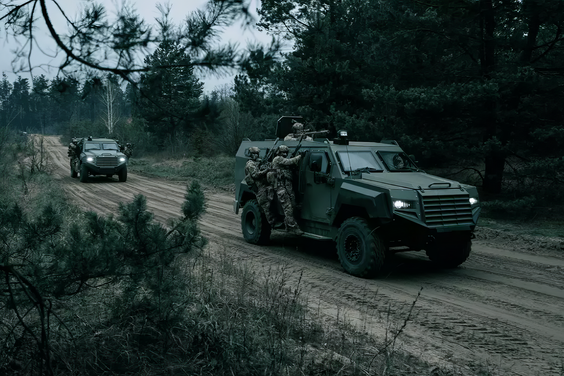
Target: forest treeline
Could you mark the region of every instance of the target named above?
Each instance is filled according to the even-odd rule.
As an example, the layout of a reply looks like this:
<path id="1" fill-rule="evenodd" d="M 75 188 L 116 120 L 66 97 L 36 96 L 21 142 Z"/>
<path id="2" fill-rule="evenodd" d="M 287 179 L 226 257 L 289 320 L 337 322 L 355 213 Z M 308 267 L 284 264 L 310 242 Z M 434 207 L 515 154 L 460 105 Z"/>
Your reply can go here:
<path id="1" fill-rule="evenodd" d="M 68 137 L 90 134 L 109 135 L 135 143 L 138 153 L 166 152 L 172 155 L 213 155 L 219 153 L 233 154 L 242 138 L 260 139 L 272 138 L 277 119 L 282 115 L 301 115 L 310 129 L 348 130 L 352 139 L 376 141 L 394 138 L 427 169 L 443 169 L 454 178 L 478 185 L 485 192 L 520 199 L 528 196 L 530 205 L 536 205 L 539 198 L 554 200 L 562 196 L 556 188 L 562 183 L 564 132 L 564 45 L 564 1 L 558 0 L 494 1 L 441 0 L 423 1 L 328 0 L 312 2 L 304 0 L 261 1 L 258 26 L 276 37 L 293 43 L 291 51 L 275 56 L 256 50 L 241 64 L 243 69 L 230 87 L 203 94 L 203 83 L 194 75 L 195 60 L 183 39 L 164 38 L 156 50 L 144 59 L 146 69 L 133 81 L 130 76 L 105 74 L 81 79 L 67 75 L 50 80 L 40 75 L 31 81 L 20 77 L 11 84 L 4 76 L 0 88 L 0 123 L 16 130 L 62 134 Z"/>

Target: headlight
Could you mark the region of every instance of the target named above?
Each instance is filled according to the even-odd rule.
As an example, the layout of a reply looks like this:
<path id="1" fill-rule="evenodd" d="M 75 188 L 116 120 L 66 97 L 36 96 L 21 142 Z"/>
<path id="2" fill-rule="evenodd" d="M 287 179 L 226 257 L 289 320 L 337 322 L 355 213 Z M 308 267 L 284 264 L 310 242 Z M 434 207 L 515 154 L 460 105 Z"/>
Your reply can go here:
<path id="1" fill-rule="evenodd" d="M 479 202 L 479 200 L 475 198 L 471 197 L 470 199 L 469 197 L 469 201 L 471 205 L 472 206 L 477 205 Z"/>
<path id="2" fill-rule="evenodd" d="M 94 158 L 92 157 L 88 157 L 86 158 L 87 162 L 93 162 L 94 160 Z"/>
<path id="3" fill-rule="evenodd" d="M 412 203 L 408 201 L 396 200 L 394 200 L 393 203 L 394 208 L 397 209 L 408 209 L 412 208 Z"/>
<path id="4" fill-rule="evenodd" d="M 119 161 L 121 162 L 125 162 L 126 160 L 126 158 L 124 157 L 120 157 Z"/>

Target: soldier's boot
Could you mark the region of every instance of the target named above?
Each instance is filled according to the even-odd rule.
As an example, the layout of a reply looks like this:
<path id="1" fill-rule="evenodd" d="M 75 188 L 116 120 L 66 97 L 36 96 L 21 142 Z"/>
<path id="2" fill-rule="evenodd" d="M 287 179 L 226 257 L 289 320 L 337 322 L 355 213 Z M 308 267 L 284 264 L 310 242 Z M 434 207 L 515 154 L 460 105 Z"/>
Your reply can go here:
<path id="1" fill-rule="evenodd" d="M 287 217 L 286 216 L 285 224 L 286 222 L 286 227 L 287 231 L 293 234 L 300 235 L 304 234 L 303 233 L 303 232 L 299 227 L 296 221 L 292 218 L 291 219 Z"/>
<path id="2" fill-rule="evenodd" d="M 279 220 L 276 216 L 274 216 L 274 215 L 267 219 L 272 229 L 279 229 L 284 228 L 285 224 L 284 221 Z"/>
<path id="3" fill-rule="evenodd" d="M 292 234 L 299 235 L 303 235 L 304 232 L 298 227 L 294 227 L 296 228 L 290 228 L 288 231 Z"/>

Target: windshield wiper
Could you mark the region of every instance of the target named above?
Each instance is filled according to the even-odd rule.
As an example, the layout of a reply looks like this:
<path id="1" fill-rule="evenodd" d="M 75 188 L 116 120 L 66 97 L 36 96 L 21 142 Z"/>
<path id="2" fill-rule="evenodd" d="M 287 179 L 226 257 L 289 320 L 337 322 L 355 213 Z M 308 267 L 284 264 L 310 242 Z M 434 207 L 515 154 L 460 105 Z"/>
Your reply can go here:
<path id="1" fill-rule="evenodd" d="M 356 175 L 362 173 L 368 173 L 381 171 L 377 169 L 372 167 L 361 167 L 363 168 L 358 168 L 349 172 L 353 175 Z"/>

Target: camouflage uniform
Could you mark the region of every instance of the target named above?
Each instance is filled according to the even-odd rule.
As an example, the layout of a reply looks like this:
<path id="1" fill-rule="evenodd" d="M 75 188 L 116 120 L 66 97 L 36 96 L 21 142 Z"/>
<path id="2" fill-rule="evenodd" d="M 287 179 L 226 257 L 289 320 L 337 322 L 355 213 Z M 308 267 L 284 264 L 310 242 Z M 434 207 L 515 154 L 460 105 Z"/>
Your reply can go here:
<path id="1" fill-rule="evenodd" d="M 274 227 L 276 218 L 270 208 L 271 202 L 274 197 L 274 192 L 272 187 L 267 183 L 266 176 L 268 172 L 268 169 L 260 169 L 259 152 L 259 148 L 255 147 L 251 147 L 249 149 L 252 159 L 246 162 L 245 171 L 246 176 L 245 180 L 248 186 L 255 192 L 257 200 L 262 209 L 269 224 Z"/>
<path id="2" fill-rule="evenodd" d="M 286 145 L 282 145 L 278 148 L 277 155 L 272 162 L 272 166 L 273 172 L 269 173 L 269 181 L 273 184 L 276 194 L 284 212 L 286 229 L 289 231 L 299 234 L 303 234 L 294 218 L 294 209 L 296 205 L 295 195 L 292 184 L 292 173 L 290 169 L 292 166 L 297 165 L 301 159 L 301 155 L 291 158 L 287 158 L 288 148 Z"/>
<path id="3" fill-rule="evenodd" d="M 68 149 L 68 157 L 75 158 L 73 157 L 78 157 L 79 153 L 78 146 L 78 140 L 74 138 L 73 138 L 70 143 Z"/>
<path id="4" fill-rule="evenodd" d="M 120 149 L 120 150 L 128 159 L 131 158 L 133 150 L 134 145 L 130 143 L 126 143 L 126 145 L 125 146 L 119 145 Z"/>
<path id="5" fill-rule="evenodd" d="M 80 154 L 80 150 L 78 146 L 79 139 L 73 138 L 72 139 L 68 148 L 68 152 L 67 154 L 69 158 L 70 156 L 70 162 L 71 170 L 73 170 L 78 171 L 77 162 L 78 164 L 78 159 Z"/>

